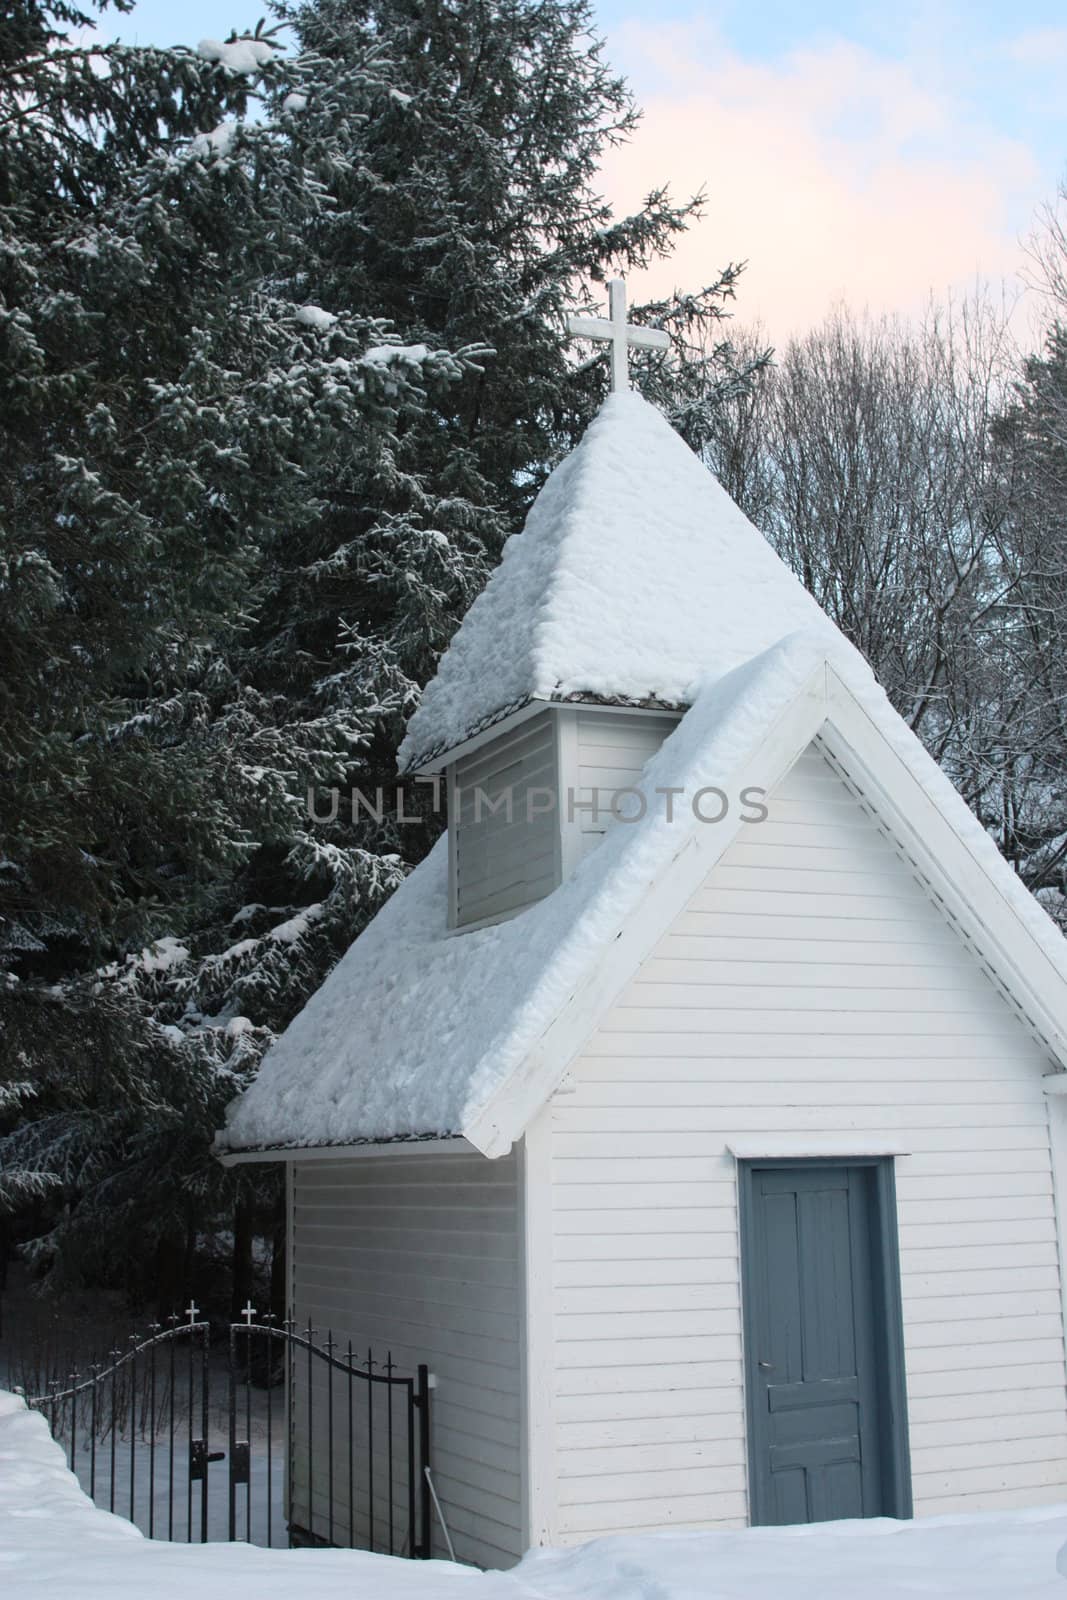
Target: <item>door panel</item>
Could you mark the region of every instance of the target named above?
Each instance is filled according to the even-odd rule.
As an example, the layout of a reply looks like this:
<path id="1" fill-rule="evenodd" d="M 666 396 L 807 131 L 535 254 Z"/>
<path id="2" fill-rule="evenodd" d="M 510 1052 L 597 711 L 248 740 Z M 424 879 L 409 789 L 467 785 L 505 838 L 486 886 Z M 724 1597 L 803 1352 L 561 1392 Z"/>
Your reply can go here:
<path id="1" fill-rule="evenodd" d="M 750 1391 L 753 1521 L 778 1524 L 886 1514 L 882 1483 L 882 1426 L 875 1302 L 875 1249 L 873 1169 L 865 1166 L 799 1166 L 752 1169 L 748 1194 L 744 1278 L 747 1318 L 746 1370 Z"/>

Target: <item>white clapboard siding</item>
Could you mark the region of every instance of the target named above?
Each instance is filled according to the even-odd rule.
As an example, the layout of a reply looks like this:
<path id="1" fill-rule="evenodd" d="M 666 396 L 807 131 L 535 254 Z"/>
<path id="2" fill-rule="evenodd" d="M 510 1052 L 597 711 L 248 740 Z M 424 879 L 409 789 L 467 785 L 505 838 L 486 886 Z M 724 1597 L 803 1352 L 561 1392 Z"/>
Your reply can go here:
<path id="1" fill-rule="evenodd" d="M 451 914 L 453 927 L 467 927 L 512 915 L 546 896 L 560 882 L 560 862 L 557 746 L 553 711 L 544 711 L 459 760 L 449 770 Z"/>
<path id="2" fill-rule="evenodd" d="M 449 767 L 450 924 L 459 930 L 501 920 L 546 897 L 602 837 L 612 822 L 611 803 L 619 791 L 636 787 L 644 766 L 677 723 L 677 715 L 555 705 L 502 733 Z"/>
<path id="3" fill-rule="evenodd" d="M 628 1528 L 744 1523 L 747 1509 L 736 1166 L 728 1144 L 809 1132 L 866 1147 L 885 1135 L 902 1150 L 896 1166 L 915 1508 L 920 1515 L 1067 1499 L 1067 1393 L 1043 1055 L 862 802 L 814 746 L 771 797 L 768 823 L 747 826 L 605 1017 L 548 1109 L 538 1132 L 550 1141 L 552 1191 L 544 1200 L 553 1278 L 555 1532 L 565 1542 Z"/>
<path id="4" fill-rule="evenodd" d="M 611 809 L 613 797 L 638 786 L 645 766 L 677 724 L 678 716 L 647 712 L 625 713 L 609 709 L 592 708 L 563 714 L 571 719 L 571 738 L 568 744 L 564 725 L 564 748 L 568 755 L 563 766 L 565 828 L 569 819 L 574 836 L 574 855 L 578 859 L 597 845 L 614 821 Z M 625 811 L 628 802 L 621 796 L 617 803 Z"/>
<path id="5" fill-rule="evenodd" d="M 505 1565 L 522 1555 L 522 1476 L 520 1456 L 520 1272 L 517 1173 L 515 1156 L 491 1163 L 475 1155 L 401 1156 L 296 1164 L 292 1181 L 293 1231 L 292 1290 L 297 1324 L 307 1323 L 383 1360 L 390 1351 L 399 1372 L 412 1372 L 425 1362 L 437 1382 L 432 1394 L 432 1458 L 436 1486 L 460 1560 L 487 1566 Z M 447 1553 L 435 1523 L 435 1555 Z"/>

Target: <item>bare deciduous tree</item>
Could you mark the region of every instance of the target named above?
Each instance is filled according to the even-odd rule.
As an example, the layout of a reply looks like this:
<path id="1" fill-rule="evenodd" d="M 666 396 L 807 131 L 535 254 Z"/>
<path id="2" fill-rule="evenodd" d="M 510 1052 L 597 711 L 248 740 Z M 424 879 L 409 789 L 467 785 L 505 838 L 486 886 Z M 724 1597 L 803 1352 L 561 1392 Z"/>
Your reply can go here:
<path id="1" fill-rule="evenodd" d="M 720 430 L 709 450 L 709 463 L 836 622 L 869 659 L 894 702 L 958 786 L 1026 880 L 1057 909 L 1067 851 L 1067 725 L 1067 669 L 1061 664 L 1067 565 L 1064 419 L 1066 336 L 1022 369 L 1008 332 L 1007 310 L 977 292 L 964 303 L 932 304 L 918 325 L 837 310 L 823 326 L 789 344 L 755 393 L 724 405 Z M 1053 539 L 1048 522 L 1059 516 L 1059 534 Z M 1059 280 L 1067 285 L 1067 251 Z"/>

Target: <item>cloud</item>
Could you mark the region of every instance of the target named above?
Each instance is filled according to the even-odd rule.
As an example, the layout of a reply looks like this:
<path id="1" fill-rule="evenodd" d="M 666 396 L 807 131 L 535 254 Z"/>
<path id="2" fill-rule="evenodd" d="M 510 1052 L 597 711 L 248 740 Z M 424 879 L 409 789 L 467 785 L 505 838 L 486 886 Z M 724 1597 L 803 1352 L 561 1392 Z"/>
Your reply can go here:
<path id="1" fill-rule="evenodd" d="M 1067 28 L 1050 26 L 1030 29 L 1016 36 L 1007 46 L 1007 54 L 1015 61 L 1027 66 L 1032 66 L 1044 69 L 1055 69 L 1067 64 Z"/>
<path id="2" fill-rule="evenodd" d="M 682 241 L 675 255 L 634 285 L 635 294 L 711 281 L 728 259 L 748 258 L 735 309 L 741 322 L 759 316 L 774 341 L 819 320 L 838 299 L 875 310 L 916 310 L 930 292 L 1013 275 L 1021 257 L 1016 239 L 1043 190 L 1039 164 L 1028 146 L 986 127 L 966 123 L 950 90 L 906 63 L 841 40 L 830 40 L 770 62 L 745 60 L 702 22 L 655 28 L 630 22 L 611 34 L 612 56 L 620 59 L 646 115 L 633 143 L 609 154 L 603 168 L 604 190 L 620 209 L 631 209 L 647 191 L 667 180 L 675 197 L 706 189 L 708 214 Z"/>

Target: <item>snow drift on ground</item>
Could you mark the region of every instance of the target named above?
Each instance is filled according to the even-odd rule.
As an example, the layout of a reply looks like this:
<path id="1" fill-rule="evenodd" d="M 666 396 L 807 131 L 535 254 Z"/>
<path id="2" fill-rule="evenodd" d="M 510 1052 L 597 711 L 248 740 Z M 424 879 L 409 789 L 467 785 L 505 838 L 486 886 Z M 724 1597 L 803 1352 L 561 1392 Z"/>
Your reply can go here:
<path id="1" fill-rule="evenodd" d="M 1067 1537 L 1067 1506 L 902 1524 L 886 1520 L 817 1525 L 806 1528 L 715 1533 L 673 1533 L 601 1539 L 573 1551 L 532 1551 L 512 1573 L 480 1573 L 439 1562 L 418 1563 L 347 1551 L 269 1551 L 238 1544 L 191 1546 L 144 1540 L 133 1526 L 92 1506 L 69 1471 L 41 1416 L 26 1410 L 23 1401 L 0 1390 L 0 1591 L 7 1600 L 232 1600 L 562 1600 L 909 1600 L 1066 1600 L 1067 1581 L 1057 1573 L 1057 1555 Z"/>
<path id="2" fill-rule="evenodd" d="M 17 1397 L 0 1390 L 0 1594 L 7 1600 L 212 1600 L 418 1600 L 459 1600 L 472 1593 L 472 1571 L 438 1563 L 418 1564 L 360 1552 L 266 1550 L 243 1544 L 188 1545 L 145 1539 L 132 1524 L 93 1505 L 67 1467 L 62 1449 L 52 1440 L 45 1420 Z"/>
<path id="3" fill-rule="evenodd" d="M 399 754 L 401 770 L 417 767 L 432 754 L 453 747 L 496 715 L 535 696 L 547 699 L 582 694 L 691 704 L 703 682 L 715 680 L 798 628 L 835 629 L 809 594 L 656 408 L 634 393 L 611 394 L 576 449 L 554 471 L 531 508 L 524 531 L 507 541 L 500 565 L 458 629 L 410 724 Z"/>

